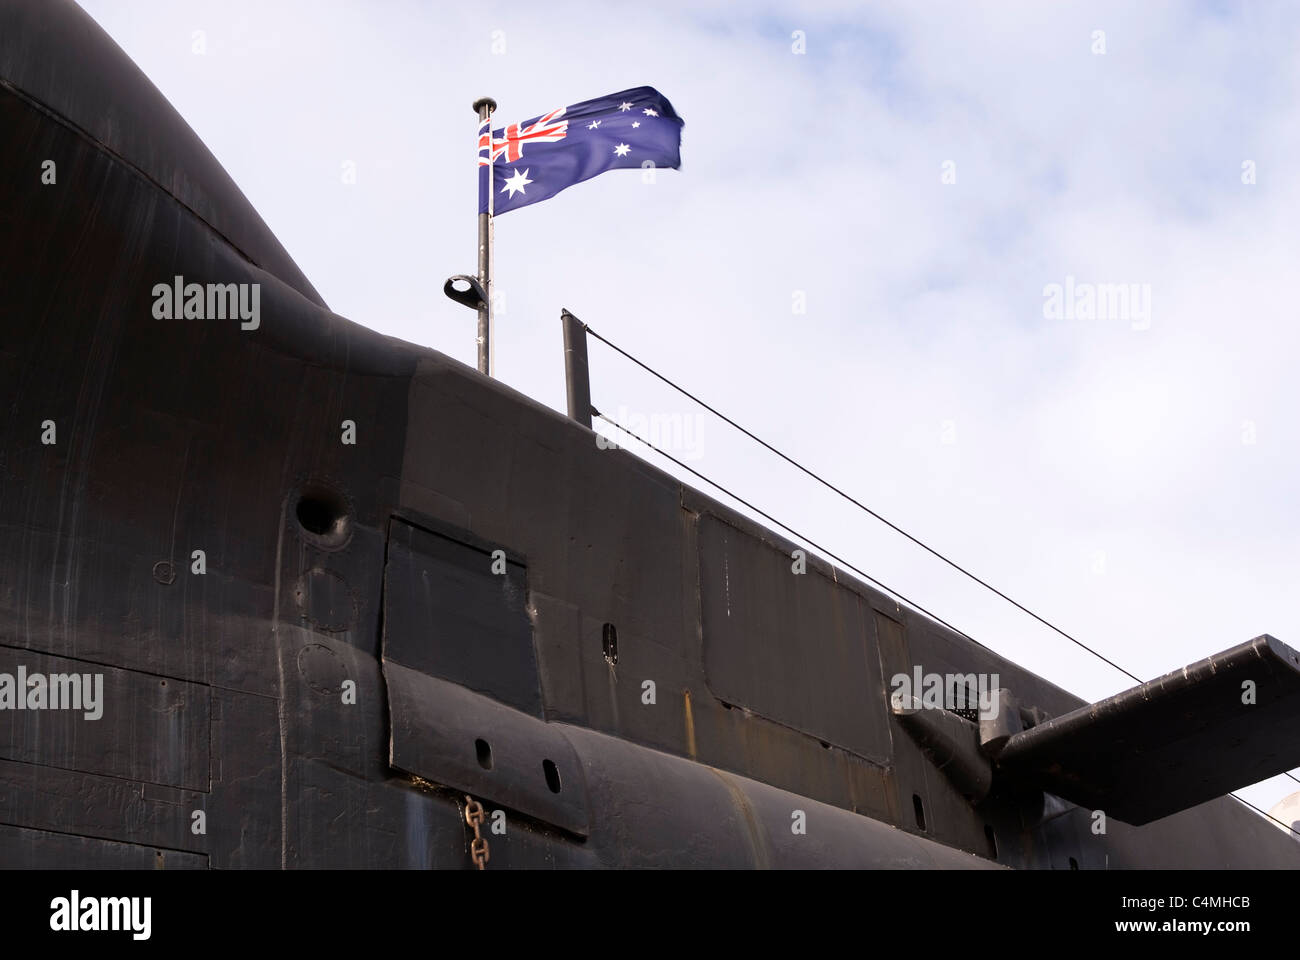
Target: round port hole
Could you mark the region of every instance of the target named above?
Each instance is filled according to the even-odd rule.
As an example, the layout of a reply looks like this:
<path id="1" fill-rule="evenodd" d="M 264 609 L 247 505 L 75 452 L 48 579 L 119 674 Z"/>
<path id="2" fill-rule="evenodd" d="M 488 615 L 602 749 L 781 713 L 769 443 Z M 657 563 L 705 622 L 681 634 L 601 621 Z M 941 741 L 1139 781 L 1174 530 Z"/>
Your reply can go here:
<path id="1" fill-rule="evenodd" d="M 299 493 L 294 509 L 296 518 L 306 538 L 321 547 L 334 548 L 342 546 L 350 538 L 349 506 L 343 495 L 329 486 L 317 483 L 311 483 L 304 486 Z"/>

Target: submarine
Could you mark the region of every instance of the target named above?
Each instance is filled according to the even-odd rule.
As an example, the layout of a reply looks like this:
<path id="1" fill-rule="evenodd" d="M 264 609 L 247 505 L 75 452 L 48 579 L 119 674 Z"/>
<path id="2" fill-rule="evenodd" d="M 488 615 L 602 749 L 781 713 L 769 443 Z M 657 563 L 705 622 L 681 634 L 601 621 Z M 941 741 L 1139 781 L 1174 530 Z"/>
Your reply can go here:
<path id="1" fill-rule="evenodd" d="M 0 809 L 0 866 L 10 869 L 633 868 L 963 869 L 1300 868 L 1300 843 L 1229 793 L 1300 765 L 1300 654 L 1273 637 L 1225 638 L 1224 652 L 1090 704 L 816 555 L 794 570 L 799 544 L 616 445 L 598 442 L 587 409 L 554 410 L 439 352 L 379 334 L 333 313 L 198 137 L 127 55 L 71 0 L 0 0 Z M 570 337 L 585 335 L 576 317 L 563 316 Z"/>

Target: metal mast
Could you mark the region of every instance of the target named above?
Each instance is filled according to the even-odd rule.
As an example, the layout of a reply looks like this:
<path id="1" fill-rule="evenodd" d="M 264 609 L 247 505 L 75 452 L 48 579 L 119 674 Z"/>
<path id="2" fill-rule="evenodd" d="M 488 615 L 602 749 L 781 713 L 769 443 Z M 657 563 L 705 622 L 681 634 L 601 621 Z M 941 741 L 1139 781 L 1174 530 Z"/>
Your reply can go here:
<path id="1" fill-rule="evenodd" d="M 477 367 L 479 372 L 491 376 L 493 372 L 493 362 L 491 336 L 492 316 L 491 277 L 493 236 L 494 172 L 491 116 L 498 104 L 491 97 L 482 97 L 472 104 L 480 120 L 480 139 L 485 133 L 488 138 L 487 163 L 487 211 L 478 215 L 478 254 L 477 277 L 483 291 L 483 299 L 477 310 Z"/>

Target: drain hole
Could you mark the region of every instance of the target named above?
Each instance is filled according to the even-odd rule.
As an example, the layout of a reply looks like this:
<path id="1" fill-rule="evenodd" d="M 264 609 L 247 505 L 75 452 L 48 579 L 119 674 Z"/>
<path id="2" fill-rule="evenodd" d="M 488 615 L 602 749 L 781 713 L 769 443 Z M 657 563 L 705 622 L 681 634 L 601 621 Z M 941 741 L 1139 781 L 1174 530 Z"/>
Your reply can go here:
<path id="1" fill-rule="evenodd" d="M 305 497 L 299 501 L 297 513 L 299 521 L 305 529 L 318 535 L 325 535 L 332 532 L 337 518 L 328 504 L 318 499 Z"/>
<path id="2" fill-rule="evenodd" d="M 552 793 L 559 793 L 561 789 L 561 785 L 559 772 L 554 762 L 549 759 L 544 759 L 543 764 L 543 768 L 547 785 Z"/>
<path id="3" fill-rule="evenodd" d="M 487 741 L 480 738 L 475 741 L 476 750 L 478 762 L 483 769 L 490 770 L 492 767 L 492 757 L 491 748 Z"/>
<path id="4" fill-rule="evenodd" d="M 296 504 L 295 513 L 301 528 L 322 546 L 340 545 L 348 539 L 348 507 L 345 499 L 336 491 L 322 485 L 314 484 L 303 488 Z"/>
<path id="5" fill-rule="evenodd" d="M 926 824 L 924 810 L 922 801 L 918 794 L 914 794 L 913 799 L 915 820 L 918 828 L 922 831 L 926 831 Z"/>
<path id="6" fill-rule="evenodd" d="M 617 636 L 616 629 L 612 623 L 604 623 L 602 630 L 602 646 L 604 657 L 610 665 L 615 665 L 618 659 Z"/>

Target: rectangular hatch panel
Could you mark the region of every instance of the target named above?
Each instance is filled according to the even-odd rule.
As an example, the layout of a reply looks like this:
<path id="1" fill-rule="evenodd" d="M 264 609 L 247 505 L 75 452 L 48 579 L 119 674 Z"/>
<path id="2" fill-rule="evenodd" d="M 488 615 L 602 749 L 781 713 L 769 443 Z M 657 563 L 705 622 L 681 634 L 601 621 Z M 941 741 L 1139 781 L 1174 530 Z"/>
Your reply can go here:
<path id="1" fill-rule="evenodd" d="M 526 603 L 526 569 L 519 559 L 482 542 L 466 531 L 433 532 L 395 517 L 391 519 L 383 598 L 383 657 L 420 672 L 460 684 L 539 717 L 543 716 L 538 665 Z"/>

